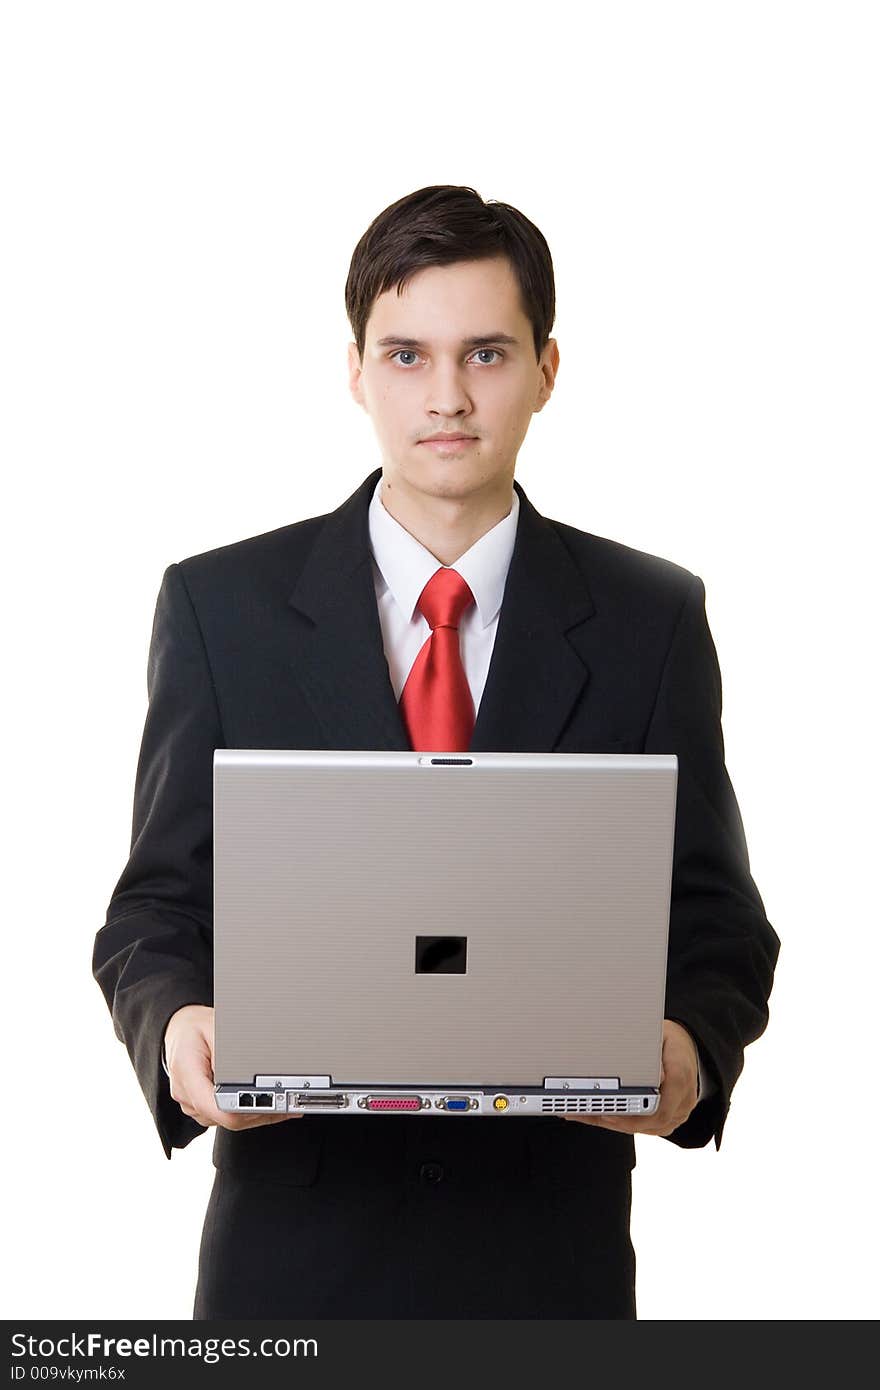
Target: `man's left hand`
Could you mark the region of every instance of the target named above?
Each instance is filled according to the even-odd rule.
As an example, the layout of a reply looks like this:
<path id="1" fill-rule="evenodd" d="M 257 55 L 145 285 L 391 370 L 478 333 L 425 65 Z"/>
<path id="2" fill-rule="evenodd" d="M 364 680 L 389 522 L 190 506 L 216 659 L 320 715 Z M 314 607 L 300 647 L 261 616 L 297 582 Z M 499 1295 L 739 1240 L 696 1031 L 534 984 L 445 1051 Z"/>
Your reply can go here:
<path id="1" fill-rule="evenodd" d="M 578 1123 L 593 1125 L 623 1133 L 668 1136 L 686 1121 L 697 1103 L 698 1075 L 698 1057 L 696 1045 L 690 1033 L 681 1025 L 667 1018 L 663 1023 L 660 1094 L 660 1101 L 656 1113 L 644 1117 L 588 1116 L 565 1115 L 561 1118 Z"/>

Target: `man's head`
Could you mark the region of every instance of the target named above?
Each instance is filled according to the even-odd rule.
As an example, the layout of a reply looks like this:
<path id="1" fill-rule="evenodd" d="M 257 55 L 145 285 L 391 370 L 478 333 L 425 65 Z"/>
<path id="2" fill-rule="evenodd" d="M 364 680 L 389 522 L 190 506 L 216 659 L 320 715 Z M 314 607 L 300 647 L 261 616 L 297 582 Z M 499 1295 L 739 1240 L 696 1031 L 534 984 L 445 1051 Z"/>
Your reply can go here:
<path id="1" fill-rule="evenodd" d="M 369 414 L 379 439 L 385 480 L 410 493 L 468 501 L 510 492 L 517 454 L 534 412 L 541 409 L 550 395 L 558 365 L 558 348 L 550 333 L 555 315 L 554 275 L 549 248 L 540 231 L 517 210 L 504 203 L 484 202 L 471 187 L 431 186 L 411 194 L 388 207 L 374 219 L 355 249 L 346 285 L 346 305 L 355 340 L 349 347 L 350 387 L 354 398 Z M 471 436 L 470 443 L 438 447 L 423 442 L 443 431 Z"/>

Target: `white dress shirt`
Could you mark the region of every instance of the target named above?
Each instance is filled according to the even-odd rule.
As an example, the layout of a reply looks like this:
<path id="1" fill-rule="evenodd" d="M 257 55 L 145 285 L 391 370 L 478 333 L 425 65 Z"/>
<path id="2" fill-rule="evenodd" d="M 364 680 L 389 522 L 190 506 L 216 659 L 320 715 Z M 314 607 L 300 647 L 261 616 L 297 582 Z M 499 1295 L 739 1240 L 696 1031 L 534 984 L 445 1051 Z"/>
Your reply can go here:
<path id="1" fill-rule="evenodd" d="M 368 516 L 375 589 L 386 659 L 394 692 L 397 700 L 418 654 L 431 632 L 429 624 L 415 606 L 426 584 L 443 564 L 386 510 L 380 496 L 381 477 L 374 490 Z M 514 546 L 520 502 L 515 491 L 510 512 L 480 538 L 452 566 L 468 584 L 476 602 L 463 613 L 459 630 L 462 662 L 474 704 L 475 716 L 478 711 L 490 664 L 506 580 Z"/>

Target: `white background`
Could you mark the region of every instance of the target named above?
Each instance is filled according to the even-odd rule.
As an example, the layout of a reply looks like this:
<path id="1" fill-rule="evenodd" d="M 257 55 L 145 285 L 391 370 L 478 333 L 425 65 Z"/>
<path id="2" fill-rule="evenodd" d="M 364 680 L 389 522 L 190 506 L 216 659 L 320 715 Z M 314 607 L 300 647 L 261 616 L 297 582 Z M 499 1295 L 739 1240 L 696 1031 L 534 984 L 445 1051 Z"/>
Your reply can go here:
<path id="1" fill-rule="evenodd" d="M 128 853 L 135 765 L 146 706 L 146 653 L 159 580 L 170 561 L 336 507 L 380 461 L 371 425 L 347 394 L 343 286 L 354 244 L 382 207 L 424 184 L 456 182 L 517 206 L 543 229 L 555 258 L 561 363 L 554 395 L 524 442 L 516 474 L 540 512 L 681 563 L 702 577 L 723 676 L 726 756 L 745 824 L 754 876 L 783 944 L 767 1034 L 748 1050 L 720 1154 L 639 1138 L 633 1221 L 641 1318 L 864 1318 L 874 1315 L 877 1109 L 876 630 L 871 495 L 878 459 L 877 7 L 844 3 L 491 5 L 335 4 L 320 19 L 311 5 L 111 2 L 5 4 L 0 32 L 3 452 L 5 915 L 4 1231 L 7 1317 L 190 1317 L 201 1222 L 213 1174 L 205 1136 L 168 1162 L 90 969 L 92 942 Z"/>

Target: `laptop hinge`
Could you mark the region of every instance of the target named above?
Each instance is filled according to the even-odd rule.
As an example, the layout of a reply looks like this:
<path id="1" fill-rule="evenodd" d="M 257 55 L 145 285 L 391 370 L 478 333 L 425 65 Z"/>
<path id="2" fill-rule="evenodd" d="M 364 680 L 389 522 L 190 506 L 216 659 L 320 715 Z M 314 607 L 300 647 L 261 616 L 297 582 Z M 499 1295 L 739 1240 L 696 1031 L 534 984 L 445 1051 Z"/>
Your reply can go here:
<path id="1" fill-rule="evenodd" d="M 544 1079 L 544 1089 L 561 1090 L 570 1089 L 587 1090 L 620 1090 L 620 1081 L 619 1077 L 553 1077 Z"/>

